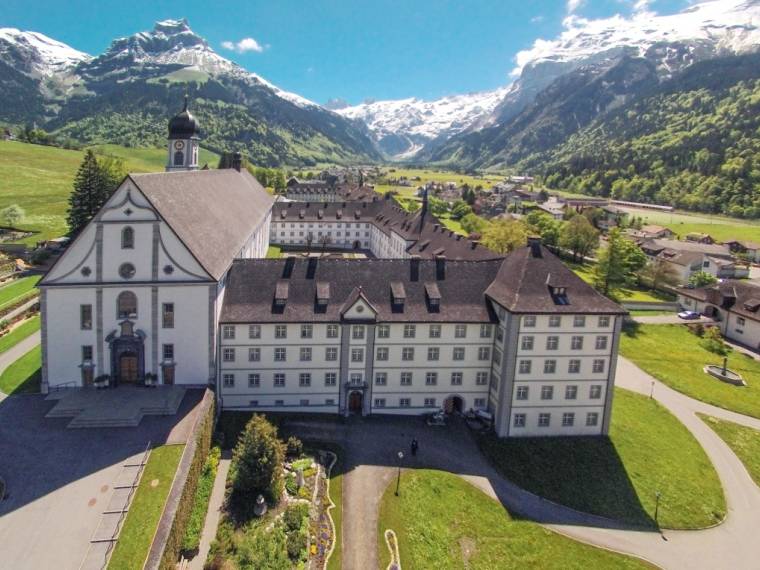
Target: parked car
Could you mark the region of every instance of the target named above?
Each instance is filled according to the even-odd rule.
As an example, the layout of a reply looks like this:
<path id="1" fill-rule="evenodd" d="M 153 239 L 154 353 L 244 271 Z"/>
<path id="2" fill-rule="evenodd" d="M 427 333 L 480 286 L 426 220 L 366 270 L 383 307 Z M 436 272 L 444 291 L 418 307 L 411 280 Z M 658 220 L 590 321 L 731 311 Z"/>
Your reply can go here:
<path id="1" fill-rule="evenodd" d="M 439 410 L 432 413 L 427 416 L 426 423 L 429 426 L 445 426 L 446 424 L 444 410 Z"/>
<path id="2" fill-rule="evenodd" d="M 694 320 L 699 319 L 701 315 L 697 312 L 693 311 L 682 311 L 677 314 L 678 317 L 685 320 Z"/>

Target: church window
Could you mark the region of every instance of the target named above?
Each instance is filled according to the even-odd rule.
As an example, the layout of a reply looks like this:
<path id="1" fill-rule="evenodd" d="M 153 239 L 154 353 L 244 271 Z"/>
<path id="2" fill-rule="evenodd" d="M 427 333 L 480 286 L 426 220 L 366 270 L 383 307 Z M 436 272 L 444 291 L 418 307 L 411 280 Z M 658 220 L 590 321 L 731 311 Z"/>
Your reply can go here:
<path id="1" fill-rule="evenodd" d="M 174 303 L 164 303 L 162 313 L 162 324 L 163 328 L 174 328 Z"/>
<path id="2" fill-rule="evenodd" d="M 119 274 L 122 278 L 126 279 L 130 279 L 135 276 L 136 271 L 134 265 L 130 263 L 123 263 L 119 268 Z"/>
<path id="3" fill-rule="evenodd" d="M 127 318 L 137 318 L 137 297 L 132 291 L 122 291 L 117 298 L 117 310 L 118 318 L 122 319 Z"/>
<path id="4" fill-rule="evenodd" d="M 170 361 L 174 359 L 174 344 L 163 344 L 162 348 L 163 358 L 165 360 Z"/>
<path id="5" fill-rule="evenodd" d="M 125 227 L 122 231 L 121 238 L 121 245 L 122 249 L 134 249 L 134 232 L 133 228 L 129 227 Z"/>
<path id="6" fill-rule="evenodd" d="M 92 305 L 88 304 L 83 304 L 85 305 L 80 305 L 80 328 L 83 330 L 92 330 Z"/>

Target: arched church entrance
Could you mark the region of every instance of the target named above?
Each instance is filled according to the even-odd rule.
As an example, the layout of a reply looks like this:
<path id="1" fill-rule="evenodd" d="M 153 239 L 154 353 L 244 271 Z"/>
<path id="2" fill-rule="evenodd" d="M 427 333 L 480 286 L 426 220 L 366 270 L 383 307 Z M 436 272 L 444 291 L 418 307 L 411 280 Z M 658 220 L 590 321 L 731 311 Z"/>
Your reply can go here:
<path id="1" fill-rule="evenodd" d="M 126 384 L 136 384 L 138 380 L 138 356 L 136 352 L 129 351 L 127 352 L 123 352 L 119 357 L 119 382 Z"/>
<path id="2" fill-rule="evenodd" d="M 363 394 L 359 391 L 354 391 L 349 394 L 348 405 L 350 413 L 362 413 Z"/>
<path id="3" fill-rule="evenodd" d="M 444 411 L 449 414 L 454 413 L 462 413 L 464 408 L 464 403 L 463 399 L 459 396 L 452 395 L 447 398 L 444 402 Z"/>

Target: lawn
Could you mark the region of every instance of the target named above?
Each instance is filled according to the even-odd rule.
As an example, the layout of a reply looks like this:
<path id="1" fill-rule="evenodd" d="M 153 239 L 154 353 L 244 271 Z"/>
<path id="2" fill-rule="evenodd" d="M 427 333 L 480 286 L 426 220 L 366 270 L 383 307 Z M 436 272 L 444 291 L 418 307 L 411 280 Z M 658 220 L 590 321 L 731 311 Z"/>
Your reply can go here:
<path id="1" fill-rule="evenodd" d="M 33 276 L 24 277 L 17 279 L 4 286 L 0 287 L 0 311 L 10 307 L 14 304 L 32 297 L 38 293 L 35 287 L 41 277 L 40 275 L 31 275 Z"/>
<path id="2" fill-rule="evenodd" d="M 723 439 L 741 461 L 756 484 L 760 487 L 760 431 L 741 425 L 702 414 L 698 414 L 701 419 Z"/>
<path id="3" fill-rule="evenodd" d="M 656 310 L 630 310 L 629 313 L 632 316 L 655 316 L 674 315 L 676 311 Z"/>
<path id="4" fill-rule="evenodd" d="M 628 325 L 621 337 L 620 351 L 622 355 L 631 360 L 638 366 L 670 387 L 698 400 L 740 413 L 760 418 L 760 362 L 741 353 L 733 352 L 728 357 L 729 368 L 740 373 L 747 383 L 747 387 L 738 387 L 719 381 L 703 372 L 705 364 L 722 364 L 722 357 L 706 350 L 700 346 L 698 337 L 690 333 L 685 325 Z"/>
<path id="5" fill-rule="evenodd" d="M 162 512 L 184 449 L 184 445 L 165 445 L 152 450 L 135 495 L 133 499 L 108 566 L 112 570 L 130 570 L 142 567 L 146 559 Z"/>
<path id="6" fill-rule="evenodd" d="M 451 218 L 449 214 L 443 215 L 438 217 L 445 227 L 448 229 L 464 236 L 467 236 L 468 234 L 463 228 L 459 220 L 455 220 Z"/>
<path id="7" fill-rule="evenodd" d="M 580 543 L 550 531 L 535 523 L 512 518 L 502 505 L 456 475 L 432 470 L 416 470 L 402 472 L 400 497 L 395 496 L 395 480 L 386 490 L 381 501 L 378 525 L 378 554 L 381 568 L 386 568 L 391 558 L 383 536 L 386 529 L 394 530 L 399 541 L 400 563 L 403 568 L 538 568 L 575 569 L 598 568 L 651 568 L 647 564 L 639 560 Z"/>
<path id="8" fill-rule="evenodd" d="M 719 522 L 726 513 L 725 500 L 717 474 L 702 448 L 688 430 L 669 412 L 653 399 L 617 388 L 614 395 L 612 421 L 609 437 L 481 439 L 481 449 L 506 477 L 527 490 L 546 498 L 581 511 L 648 527 L 657 526 L 654 519 L 657 491 L 661 493 L 658 518 L 659 526 L 665 528 L 699 528 Z"/>
<path id="9" fill-rule="evenodd" d="M 281 248 L 280 246 L 270 245 L 267 251 L 266 256 L 267 259 L 277 259 L 281 257 Z"/>
<path id="10" fill-rule="evenodd" d="M 636 286 L 616 289 L 614 296 L 618 302 L 632 301 L 653 302 L 670 302 L 676 298 L 672 295 L 658 291 L 653 291 L 647 288 Z M 590 263 L 576 263 L 568 261 L 563 262 L 586 282 L 590 284 L 593 282 L 592 272 L 594 266 Z"/>
<path id="11" fill-rule="evenodd" d="M 9 333 L 2 337 L 0 337 L 0 354 L 8 350 L 26 338 L 40 329 L 40 316 L 38 315 L 20 324 Z"/>
<path id="12" fill-rule="evenodd" d="M 26 215 L 17 226 L 38 233 L 23 241 L 29 244 L 64 235 L 67 229 L 66 216 L 69 196 L 75 175 L 84 155 L 84 151 L 72 150 L 12 141 L 0 141 L 0 209 L 12 204 L 17 204 L 25 210 Z M 116 145 L 101 145 L 93 148 L 98 152 L 123 157 L 127 171 L 140 172 L 159 172 L 164 170 L 166 155 L 165 149 L 138 149 L 121 147 Z M 201 165 L 208 162 L 211 167 L 216 167 L 218 157 L 212 153 L 201 148 L 199 159 Z"/>
<path id="13" fill-rule="evenodd" d="M 41 348 L 37 346 L 22 356 L 7 368 L 0 376 L 0 391 L 6 394 L 31 393 L 38 393 L 40 389 L 41 371 Z"/>
<path id="14" fill-rule="evenodd" d="M 667 227 L 681 237 L 692 232 L 706 233 L 712 236 L 715 240 L 720 242 L 735 239 L 755 241 L 760 241 L 760 223 L 754 221 L 695 213 L 675 212 L 665 212 L 633 208 L 623 208 L 631 215 L 640 216 L 646 224 L 655 224 Z"/>

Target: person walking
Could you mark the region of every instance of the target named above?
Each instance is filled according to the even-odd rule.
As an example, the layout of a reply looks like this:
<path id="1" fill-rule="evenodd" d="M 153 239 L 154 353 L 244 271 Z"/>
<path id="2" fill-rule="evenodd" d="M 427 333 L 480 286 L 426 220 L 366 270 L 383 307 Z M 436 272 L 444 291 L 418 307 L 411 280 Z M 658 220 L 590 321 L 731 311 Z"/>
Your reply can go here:
<path id="1" fill-rule="evenodd" d="M 411 442 L 411 452 L 412 456 L 416 456 L 418 448 L 418 443 L 416 439 L 417 438 L 413 438 Z"/>

